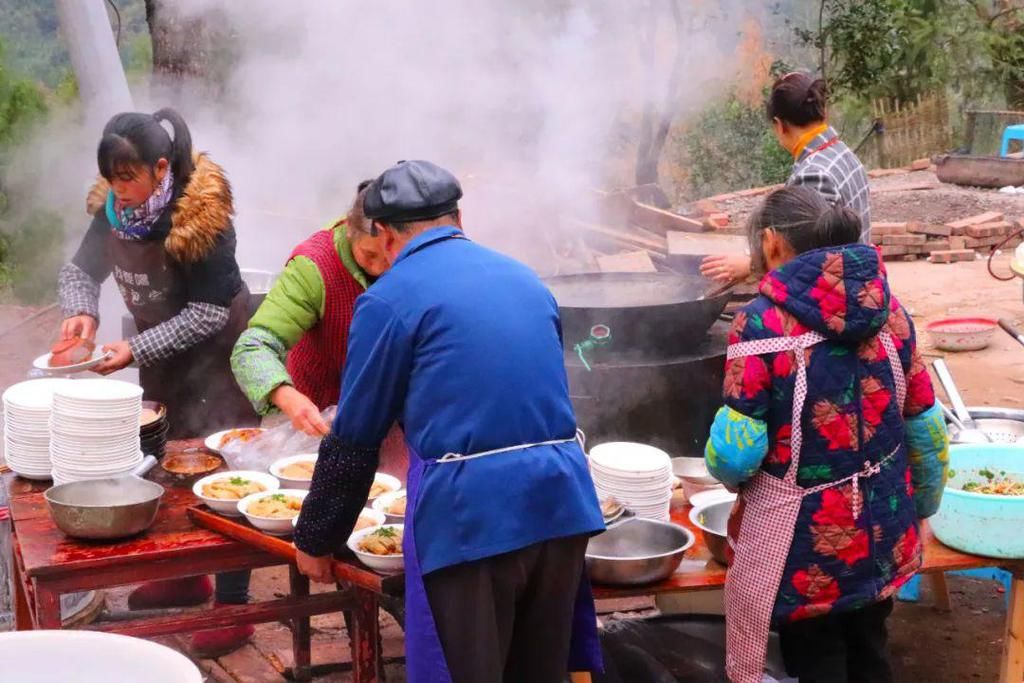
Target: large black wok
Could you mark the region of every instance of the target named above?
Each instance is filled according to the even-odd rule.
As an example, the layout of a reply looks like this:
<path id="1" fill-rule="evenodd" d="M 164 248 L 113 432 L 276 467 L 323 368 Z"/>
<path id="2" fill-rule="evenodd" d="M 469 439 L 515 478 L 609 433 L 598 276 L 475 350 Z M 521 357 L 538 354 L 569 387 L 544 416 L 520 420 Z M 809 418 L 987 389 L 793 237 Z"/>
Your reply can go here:
<path id="1" fill-rule="evenodd" d="M 605 348 L 609 351 L 624 351 L 661 356 L 683 356 L 700 341 L 722 312 L 730 296 L 719 284 L 700 276 L 688 276 L 665 273 L 587 273 L 552 277 L 545 280 L 558 303 L 561 315 L 564 347 L 568 350 L 589 339 L 594 326 L 607 326 L 610 330 L 610 341 Z"/>

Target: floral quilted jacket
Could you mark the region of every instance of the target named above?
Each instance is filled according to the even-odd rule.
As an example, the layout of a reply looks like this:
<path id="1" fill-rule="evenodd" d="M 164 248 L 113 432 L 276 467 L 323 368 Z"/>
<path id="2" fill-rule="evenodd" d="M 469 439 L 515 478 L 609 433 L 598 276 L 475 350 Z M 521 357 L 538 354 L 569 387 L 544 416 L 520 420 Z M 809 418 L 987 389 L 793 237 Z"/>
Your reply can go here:
<path id="1" fill-rule="evenodd" d="M 845 478 L 895 452 L 876 476 L 858 482 L 865 501 L 859 518 L 853 515 L 851 483 L 829 488 L 803 498 L 784 575 L 776 597 L 774 616 L 776 623 L 855 609 L 892 595 L 921 566 L 918 520 L 936 512 L 945 480 L 948 446 L 945 427 L 926 368 L 917 349 L 913 322 L 889 290 L 883 265 L 876 248 L 860 244 L 805 252 L 762 279 L 759 296 L 736 315 L 729 343 L 820 332 L 827 340 L 806 350 L 808 391 L 803 411 L 803 442 L 797 481 L 805 489 Z M 716 417 L 705 453 L 709 469 L 723 482 L 738 488 L 759 470 L 781 478 L 791 463 L 790 440 L 796 365 L 792 351 L 733 359 L 727 363 L 724 386 L 725 404 Z M 904 405 L 898 405 L 893 372 L 878 333 L 884 330 L 892 334 L 906 376 L 907 394 Z"/>

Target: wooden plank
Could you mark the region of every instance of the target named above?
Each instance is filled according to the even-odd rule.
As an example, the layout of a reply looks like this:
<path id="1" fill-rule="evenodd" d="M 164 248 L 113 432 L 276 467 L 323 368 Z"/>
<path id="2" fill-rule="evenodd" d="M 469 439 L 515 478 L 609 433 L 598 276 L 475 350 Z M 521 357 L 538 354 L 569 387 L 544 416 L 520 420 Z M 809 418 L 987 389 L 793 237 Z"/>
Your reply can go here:
<path id="1" fill-rule="evenodd" d="M 204 506 L 195 505 L 188 509 L 188 515 L 195 524 L 276 556 L 288 562 L 295 562 L 296 550 L 294 544 L 288 539 L 269 535 L 253 527 L 244 518 L 227 518 L 212 512 Z M 404 578 L 400 575 L 381 575 L 363 567 L 356 560 L 339 559 L 334 560 L 333 570 L 337 580 L 350 583 L 368 591 L 393 595 L 400 594 L 404 585 Z"/>
<path id="2" fill-rule="evenodd" d="M 745 254 L 747 247 L 747 241 L 745 237 L 736 235 L 726 235 L 710 233 L 696 234 L 677 231 L 671 231 L 666 233 L 669 255 L 697 255 L 720 254 Z"/>
<path id="3" fill-rule="evenodd" d="M 236 605 L 221 605 L 214 609 L 200 611 L 190 610 L 168 616 L 135 620 L 96 623 L 86 628 L 93 630 L 149 638 L 177 633 L 202 630 L 238 624 L 251 624 L 273 622 L 282 620 L 306 618 L 310 616 L 344 611 L 352 608 L 355 603 L 351 593 L 334 591 L 312 595 L 299 595 L 275 600 Z"/>
<path id="4" fill-rule="evenodd" d="M 708 230 L 707 226 L 702 222 L 648 205 L 637 202 L 636 201 L 630 215 L 630 221 L 645 228 L 652 229 L 662 234 L 669 231 L 704 232 Z"/>
<path id="5" fill-rule="evenodd" d="M 621 244 L 629 245 L 634 248 L 657 251 L 664 254 L 667 250 L 667 242 L 664 238 L 652 239 L 624 230 L 612 228 L 607 226 L 589 223 L 576 219 L 572 219 L 578 226 L 590 233 L 613 240 Z"/>
<path id="6" fill-rule="evenodd" d="M 598 266 L 602 272 L 623 272 L 644 273 L 657 272 L 657 269 L 648 251 L 634 251 L 625 253 L 597 257 Z"/>

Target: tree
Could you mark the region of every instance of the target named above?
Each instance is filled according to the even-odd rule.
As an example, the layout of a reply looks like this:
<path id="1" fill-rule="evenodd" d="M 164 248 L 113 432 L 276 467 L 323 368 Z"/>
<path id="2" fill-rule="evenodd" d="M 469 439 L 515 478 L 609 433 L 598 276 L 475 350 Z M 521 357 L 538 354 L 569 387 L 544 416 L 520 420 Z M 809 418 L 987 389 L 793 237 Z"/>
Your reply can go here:
<path id="1" fill-rule="evenodd" d="M 659 19 L 658 5 L 651 3 L 647 6 L 639 37 L 647 80 L 646 102 L 641 117 L 635 171 L 635 184 L 640 190 L 639 199 L 667 209 L 671 203 L 659 186 L 659 163 L 671 127 L 677 113 L 680 96 L 679 88 L 685 47 L 684 40 L 684 24 L 678 0 L 670 0 L 668 9 L 671 15 L 675 29 L 675 51 L 663 95 L 659 100 L 656 83 L 656 57 L 657 45 L 656 36 Z"/>
<path id="2" fill-rule="evenodd" d="M 176 87 L 192 85 L 207 91 L 219 92 L 225 78 L 226 68 L 230 61 L 230 35 L 221 27 L 227 24 L 216 11 L 199 14 L 183 14 L 174 0 L 145 0 L 146 20 L 149 26 L 152 45 L 153 75 L 165 85 Z"/>

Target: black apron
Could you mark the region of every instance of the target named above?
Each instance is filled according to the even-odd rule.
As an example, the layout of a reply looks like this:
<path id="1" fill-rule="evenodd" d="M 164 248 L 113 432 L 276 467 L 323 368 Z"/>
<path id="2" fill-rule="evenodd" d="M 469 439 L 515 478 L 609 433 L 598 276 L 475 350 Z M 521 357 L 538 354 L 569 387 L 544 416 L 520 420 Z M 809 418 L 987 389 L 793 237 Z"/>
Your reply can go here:
<path id="1" fill-rule="evenodd" d="M 140 382 L 146 399 L 166 404 L 170 439 L 193 438 L 224 429 L 259 425 L 259 418 L 237 384 L 230 366 L 230 356 L 235 343 L 248 322 L 250 293 L 244 282 L 231 303 L 229 321 L 223 330 L 186 351 L 148 367 L 140 367 Z M 188 303 L 184 270 L 166 251 L 163 240 L 142 241 L 124 240 L 111 233 L 110 247 L 112 271 L 119 289 L 140 333 L 167 321 L 180 313 Z"/>

